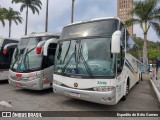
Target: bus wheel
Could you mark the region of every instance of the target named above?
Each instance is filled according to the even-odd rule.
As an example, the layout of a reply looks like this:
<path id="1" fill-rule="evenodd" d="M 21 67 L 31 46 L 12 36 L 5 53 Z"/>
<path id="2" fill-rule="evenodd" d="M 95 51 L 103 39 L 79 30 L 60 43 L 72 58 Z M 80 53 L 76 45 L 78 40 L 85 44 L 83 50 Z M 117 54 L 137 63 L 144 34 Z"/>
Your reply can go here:
<path id="1" fill-rule="evenodd" d="M 139 78 L 136 84 L 139 84 L 141 80 L 141 76 L 139 74 Z"/>
<path id="2" fill-rule="evenodd" d="M 127 98 L 129 91 L 129 82 L 127 81 L 126 87 L 126 91 L 124 92 L 126 92 L 124 96 L 123 95 L 122 99 L 124 102 Z"/>

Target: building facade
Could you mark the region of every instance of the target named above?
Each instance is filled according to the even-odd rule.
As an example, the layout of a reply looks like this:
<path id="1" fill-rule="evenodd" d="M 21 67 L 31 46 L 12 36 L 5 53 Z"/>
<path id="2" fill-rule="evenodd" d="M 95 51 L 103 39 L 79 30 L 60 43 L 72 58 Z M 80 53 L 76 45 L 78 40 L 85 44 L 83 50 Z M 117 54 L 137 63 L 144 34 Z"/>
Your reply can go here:
<path id="1" fill-rule="evenodd" d="M 124 22 L 129 19 L 133 18 L 133 15 L 129 14 L 129 13 L 133 8 L 133 0 L 117 0 L 117 16 Z M 133 37 L 133 25 L 129 27 L 128 26 L 128 30 L 131 36 L 132 35 Z"/>

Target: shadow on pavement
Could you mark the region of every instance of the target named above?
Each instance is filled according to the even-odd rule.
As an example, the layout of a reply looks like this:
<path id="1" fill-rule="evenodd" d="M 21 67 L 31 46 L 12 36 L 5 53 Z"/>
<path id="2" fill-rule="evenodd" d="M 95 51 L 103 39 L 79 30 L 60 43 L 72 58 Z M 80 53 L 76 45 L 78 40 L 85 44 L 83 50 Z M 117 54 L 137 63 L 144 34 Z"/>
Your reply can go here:
<path id="1" fill-rule="evenodd" d="M 24 94 L 22 93 L 33 95 L 38 95 L 36 96 L 42 95 L 49 94 L 53 93 L 53 89 L 51 88 L 43 90 L 31 90 L 20 88 L 19 89 L 15 89 L 15 92 L 19 93 L 17 92 Z"/>
<path id="2" fill-rule="evenodd" d="M 8 80 L 0 80 L 0 85 L 3 84 L 8 84 Z"/>

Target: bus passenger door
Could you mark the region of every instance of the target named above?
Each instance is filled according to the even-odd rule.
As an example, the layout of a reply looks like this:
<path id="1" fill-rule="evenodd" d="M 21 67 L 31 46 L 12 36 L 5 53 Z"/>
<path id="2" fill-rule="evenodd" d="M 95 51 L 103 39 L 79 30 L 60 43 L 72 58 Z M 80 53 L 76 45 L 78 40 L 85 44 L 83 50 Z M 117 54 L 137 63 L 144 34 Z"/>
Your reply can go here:
<path id="1" fill-rule="evenodd" d="M 125 84 L 126 74 L 126 70 L 125 70 L 126 68 L 124 67 L 125 53 L 125 29 L 123 25 L 121 25 L 121 31 L 120 46 L 120 53 L 118 53 L 117 58 L 117 81 L 118 85 L 117 92 L 117 98 L 119 99 L 123 96 Z"/>
<path id="2" fill-rule="evenodd" d="M 43 88 L 46 88 L 51 87 L 53 80 L 54 65 L 54 60 L 57 44 L 58 43 L 50 43 L 48 47 L 47 56 L 44 56 L 43 64 L 44 68 L 43 72 L 44 70 Z"/>

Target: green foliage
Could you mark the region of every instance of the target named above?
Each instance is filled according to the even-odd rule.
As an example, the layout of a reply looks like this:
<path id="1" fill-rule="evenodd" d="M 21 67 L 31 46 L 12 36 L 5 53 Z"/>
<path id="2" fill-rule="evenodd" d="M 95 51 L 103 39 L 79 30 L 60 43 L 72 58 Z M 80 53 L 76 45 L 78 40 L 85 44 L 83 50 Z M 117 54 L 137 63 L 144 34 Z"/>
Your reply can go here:
<path id="1" fill-rule="evenodd" d="M 12 0 L 12 3 L 21 3 L 20 11 L 22 12 L 26 7 L 26 19 L 25 32 L 25 36 L 27 33 L 28 19 L 28 10 L 30 9 L 34 15 L 36 11 L 39 15 L 39 9 L 41 9 L 42 4 L 41 0 Z"/>
<path id="2" fill-rule="evenodd" d="M 42 2 L 39 0 L 12 0 L 12 3 L 21 3 L 20 11 L 22 12 L 24 9 L 25 8 L 30 8 L 33 13 L 34 15 L 36 11 L 39 15 L 39 9 L 41 9 Z"/>
<path id="3" fill-rule="evenodd" d="M 148 41 L 148 47 L 147 45 L 148 49 L 148 57 L 150 60 L 154 60 L 157 59 L 158 56 L 159 58 L 160 54 L 160 42 L 156 41 L 158 42 Z M 135 44 L 131 51 L 131 52 L 134 56 L 138 58 L 138 51 L 141 57 L 142 56 L 143 46 L 143 39 L 139 37 L 135 37 L 137 38 L 134 38 Z"/>
<path id="4" fill-rule="evenodd" d="M 138 24 L 141 28 L 143 30 L 144 36 L 144 40 L 143 53 L 143 57 L 144 69 L 145 75 L 147 72 L 147 65 L 146 67 L 147 63 L 148 52 L 147 43 L 147 37 L 148 31 L 150 28 L 151 26 L 154 29 L 158 37 L 160 37 L 160 7 L 158 5 L 160 1 L 160 0 L 144 0 L 142 1 L 138 1 L 134 2 L 134 6 L 132 10 L 130 11 L 131 12 L 129 13 L 136 17 L 134 18 L 132 18 L 126 21 L 125 24 L 126 26 L 130 26 L 134 24 Z"/>
<path id="5" fill-rule="evenodd" d="M 5 18 L 6 19 L 10 22 L 13 21 L 18 25 L 18 23 L 22 23 L 22 17 L 20 16 L 21 14 L 17 11 L 15 11 L 11 8 L 8 9 L 10 10 L 7 10 Z"/>
<path id="6" fill-rule="evenodd" d="M 149 49 L 148 52 L 148 56 L 150 60 L 154 60 L 157 59 L 158 56 L 160 56 L 160 50 L 158 49 Z"/>
<path id="7" fill-rule="evenodd" d="M 137 17 L 135 18 L 130 19 L 126 21 L 125 20 L 125 25 L 127 26 L 131 26 L 133 24 L 139 24 L 142 29 L 145 35 L 146 34 L 147 34 L 150 27 L 152 27 L 155 31 L 158 37 L 160 37 L 160 7 L 158 6 L 159 0 L 143 0 L 145 1 L 140 1 L 134 2 L 134 6 L 133 10 L 129 11 L 131 12 L 129 13 L 133 15 Z"/>
<path id="8" fill-rule="evenodd" d="M 5 8 L 0 8 L 0 20 L 3 26 L 5 26 L 5 21 L 4 21 L 6 17 L 7 9 Z"/>

